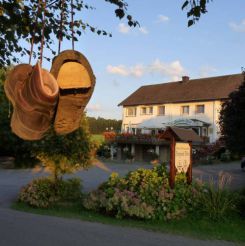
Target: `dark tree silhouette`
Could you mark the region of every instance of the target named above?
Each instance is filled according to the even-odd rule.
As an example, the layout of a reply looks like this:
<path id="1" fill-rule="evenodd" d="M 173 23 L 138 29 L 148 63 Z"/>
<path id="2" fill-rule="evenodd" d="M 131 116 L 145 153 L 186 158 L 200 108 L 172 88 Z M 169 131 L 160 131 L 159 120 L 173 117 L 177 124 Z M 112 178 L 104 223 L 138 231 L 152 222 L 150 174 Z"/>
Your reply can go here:
<path id="1" fill-rule="evenodd" d="M 220 121 L 221 134 L 225 142 L 228 149 L 234 153 L 241 155 L 245 155 L 245 72 L 243 72 L 244 80 L 239 89 L 233 92 L 229 95 L 229 99 L 225 102 L 223 104 L 221 109 L 219 123 Z"/>

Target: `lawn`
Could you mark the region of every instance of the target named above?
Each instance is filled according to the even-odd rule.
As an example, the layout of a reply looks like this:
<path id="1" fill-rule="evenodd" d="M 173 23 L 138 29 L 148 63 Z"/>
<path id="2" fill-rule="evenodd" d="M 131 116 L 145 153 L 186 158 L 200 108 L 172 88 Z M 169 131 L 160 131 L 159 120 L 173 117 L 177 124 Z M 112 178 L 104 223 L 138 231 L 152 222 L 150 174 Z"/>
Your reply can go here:
<path id="1" fill-rule="evenodd" d="M 94 141 L 98 143 L 98 144 L 102 144 L 105 140 L 103 135 L 99 134 L 92 134 L 91 138 L 93 142 Z"/>
<path id="2" fill-rule="evenodd" d="M 117 226 L 140 228 L 145 230 L 149 230 L 180 235 L 202 239 L 211 239 L 230 241 L 236 242 L 245 243 L 245 220 L 238 217 L 234 217 L 221 222 L 215 222 L 204 218 L 198 219 L 195 217 L 191 217 L 179 220 L 167 222 L 148 221 L 127 219 L 117 219 L 92 212 L 83 209 L 79 204 L 75 204 L 67 206 L 63 206 L 47 209 L 39 209 L 33 208 L 21 203 L 15 203 L 11 208 L 18 210 L 33 213 L 44 215 L 54 216 L 77 219 L 85 221 L 97 222 L 105 224 L 109 224 Z"/>

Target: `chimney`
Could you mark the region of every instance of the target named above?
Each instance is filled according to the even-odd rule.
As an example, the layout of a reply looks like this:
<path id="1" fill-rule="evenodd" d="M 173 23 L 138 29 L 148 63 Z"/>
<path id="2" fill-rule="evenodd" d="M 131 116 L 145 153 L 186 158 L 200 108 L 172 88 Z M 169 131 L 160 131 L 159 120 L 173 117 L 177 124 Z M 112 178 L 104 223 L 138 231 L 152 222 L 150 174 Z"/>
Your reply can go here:
<path id="1" fill-rule="evenodd" d="M 189 81 L 190 77 L 189 79 L 189 76 L 182 76 L 182 81 L 181 82 L 185 83 Z"/>

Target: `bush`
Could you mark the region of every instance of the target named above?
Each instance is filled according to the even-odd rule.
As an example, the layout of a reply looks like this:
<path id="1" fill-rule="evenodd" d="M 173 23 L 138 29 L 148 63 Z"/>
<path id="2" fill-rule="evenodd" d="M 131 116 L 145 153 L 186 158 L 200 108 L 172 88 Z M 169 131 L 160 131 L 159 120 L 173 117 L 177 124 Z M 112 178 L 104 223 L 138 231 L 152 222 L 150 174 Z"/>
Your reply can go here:
<path id="1" fill-rule="evenodd" d="M 106 144 L 105 143 L 101 145 L 97 150 L 97 154 L 99 157 L 110 158 L 111 156 L 110 147 Z"/>
<path id="2" fill-rule="evenodd" d="M 237 204 L 237 209 L 240 216 L 245 219 L 245 188 L 241 190 L 238 195 Z"/>
<path id="3" fill-rule="evenodd" d="M 115 172 L 111 175 L 107 182 L 103 183 L 98 189 L 88 194 L 88 195 L 83 202 L 83 206 L 87 209 L 107 214 L 118 218 L 129 217 L 143 219 L 147 219 L 168 220 L 185 216 L 188 211 L 196 204 L 193 200 L 195 193 L 191 186 L 187 185 L 186 181 L 176 179 L 176 186 L 174 190 L 169 187 L 168 176 L 164 165 L 158 165 L 151 170 L 141 169 L 128 173 L 125 178 L 120 178 Z"/>
<path id="4" fill-rule="evenodd" d="M 220 172 L 218 176 L 218 179 L 217 184 L 212 178 L 206 186 L 207 187 L 204 187 L 202 191 L 198 193 L 199 204 L 199 208 L 201 212 L 202 212 L 206 215 L 211 219 L 216 221 L 225 219 L 229 213 L 235 210 L 235 198 L 232 194 L 231 192 L 226 189 L 231 180 L 231 176 L 222 172 Z"/>
<path id="5" fill-rule="evenodd" d="M 65 180 L 58 180 L 58 182 L 54 182 L 54 180 L 49 178 L 41 178 L 34 180 L 30 183 L 21 189 L 19 196 L 19 201 L 23 202 L 31 206 L 39 208 L 46 208 L 51 207 L 61 202 L 66 202 L 75 201 L 81 199 L 82 195 L 81 190 L 82 186 L 80 180 L 76 178 Z"/>

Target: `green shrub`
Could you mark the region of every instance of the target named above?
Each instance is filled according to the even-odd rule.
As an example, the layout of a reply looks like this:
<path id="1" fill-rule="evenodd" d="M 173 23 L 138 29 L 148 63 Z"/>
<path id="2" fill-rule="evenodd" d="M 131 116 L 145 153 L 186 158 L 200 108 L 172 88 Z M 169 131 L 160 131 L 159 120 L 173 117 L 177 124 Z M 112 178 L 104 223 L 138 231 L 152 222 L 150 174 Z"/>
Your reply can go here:
<path id="1" fill-rule="evenodd" d="M 227 186 L 230 182 L 231 180 L 231 176 L 222 172 L 220 172 L 218 176 L 217 184 L 214 180 L 215 179 L 210 179 L 209 183 L 204 187 L 202 191 L 198 193 L 199 207 L 200 211 L 204 213 L 205 215 L 209 216 L 210 219 L 215 220 L 222 220 L 226 218 L 229 213 L 235 209 L 235 199 L 231 192 L 227 190 Z"/>
<path id="2" fill-rule="evenodd" d="M 245 219 L 245 188 L 243 189 L 238 193 L 236 207 L 237 205 L 237 209 L 240 216 Z"/>
<path id="3" fill-rule="evenodd" d="M 176 178 L 176 187 L 173 191 L 169 186 L 168 177 L 165 165 L 158 165 L 151 170 L 145 169 L 140 169 L 130 172 L 123 178 L 120 178 L 115 172 L 111 175 L 107 182 L 103 183 L 98 189 L 88 194 L 83 202 L 83 206 L 87 209 L 99 212 L 120 218 L 125 217 L 129 217 L 143 219 L 167 220 L 180 218 L 186 215 L 189 210 L 192 210 L 188 207 L 197 205 L 193 201 L 195 194 L 192 186 L 187 185 L 186 180 Z"/>
<path id="4" fill-rule="evenodd" d="M 46 178 L 41 178 L 33 180 L 33 181 L 21 189 L 19 196 L 19 201 L 23 202 L 31 206 L 41 208 L 46 208 L 51 207 L 61 202 L 66 202 L 75 201 L 81 199 L 82 194 L 81 191 L 82 186 L 81 185 L 81 181 L 78 179 L 59 180 L 55 183 L 53 179 L 45 177 Z"/>
<path id="5" fill-rule="evenodd" d="M 63 180 L 59 181 L 58 184 L 57 190 L 57 194 L 61 201 L 69 201 L 74 202 L 72 201 L 77 201 L 81 200 L 82 196 L 82 186 L 81 179 L 77 178 L 71 178 L 73 179 Z"/>

